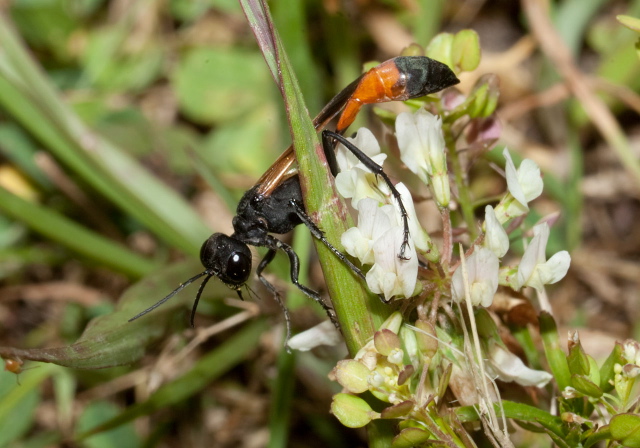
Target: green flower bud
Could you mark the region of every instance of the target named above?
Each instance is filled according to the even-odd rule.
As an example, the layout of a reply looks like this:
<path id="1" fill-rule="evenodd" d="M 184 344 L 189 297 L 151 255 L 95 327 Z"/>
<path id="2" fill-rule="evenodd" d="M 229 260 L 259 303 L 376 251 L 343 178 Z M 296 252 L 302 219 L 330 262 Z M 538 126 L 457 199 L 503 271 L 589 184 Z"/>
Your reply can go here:
<path id="1" fill-rule="evenodd" d="M 380 414 L 373 411 L 366 401 L 356 396 L 343 393 L 339 393 L 334 396 L 331 406 L 331 413 L 335 415 L 342 424 L 350 428 L 358 428 L 367 425 L 371 420 L 380 418 Z"/>
<path id="2" fill-rule="evenodd" d="M 459 67 L 461 71 L 473 71 L 478 67 L 481 56 L 481 51 L 478 34 L 473 30 L 466 29 L 459 32 L 454 36 L 452 46 L 452 58 L 453 66 L 457 68 Z"/>

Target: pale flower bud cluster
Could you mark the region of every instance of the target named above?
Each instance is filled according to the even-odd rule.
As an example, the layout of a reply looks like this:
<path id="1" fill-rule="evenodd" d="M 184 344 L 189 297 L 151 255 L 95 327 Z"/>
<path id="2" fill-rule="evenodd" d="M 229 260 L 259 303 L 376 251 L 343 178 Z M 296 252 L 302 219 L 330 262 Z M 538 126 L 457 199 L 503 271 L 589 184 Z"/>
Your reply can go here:
<path id="1" fill-rule="evenodd" d="M 402 318 L 399 312 L 394 312 L 375 334 L 372 340 L 359 351 L 354 358 L 340 361 L 330 374 L 330 378 L 338 382 L 343 388 L 343 393 L 335 396 L 332 411 L 340 420 L 346 419 L 346 409 L 364 405 L 354 400 L 360 399 L 351 395 L 369 391 L 378 399 L 391 405 L 381 413 L 382 418 L 388 418 L 392 413 L 394 418 L 411 418 L 411 414 L 420 407 L 416 400 L 415 392 L 417 375 L 409 353 L 427 360 L 434 352 L 429 344 L 421 345 L 415 331 L 402 327 Z M 380 418 L 380 414 L 368 412 L 363 420 Z"/>
<path id="2" fill-rule="evenodd" d="M 626 364 L 622 364 L 616 363 L 614 367 L 616 375 L 615 380 L 616 384 L 616 388 L 620 388 L 617 383 L 622 383 L 633 382 L 640 374 L 640 343 L 631 339 L 624 341 L 623 346 L 622 357 Z M 628 388 L 630 385 L 625 384 Z"/>

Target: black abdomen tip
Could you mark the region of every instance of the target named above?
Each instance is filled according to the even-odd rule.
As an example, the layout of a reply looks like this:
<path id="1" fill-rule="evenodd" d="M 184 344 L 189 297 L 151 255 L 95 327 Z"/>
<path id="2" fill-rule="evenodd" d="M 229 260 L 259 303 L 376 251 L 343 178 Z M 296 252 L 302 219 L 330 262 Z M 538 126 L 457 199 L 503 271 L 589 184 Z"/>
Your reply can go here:
<path id="1" fill-rule="evenodd" d="M 452 70 L 445 64 L 430 58 L 423 56 L 403 56 L 395 58 L 395 63 L 401 73 L 405 74 L 406 80 L 406 91 L 409 98 L 416 98 L 437 92 L 460 82 Z"/>

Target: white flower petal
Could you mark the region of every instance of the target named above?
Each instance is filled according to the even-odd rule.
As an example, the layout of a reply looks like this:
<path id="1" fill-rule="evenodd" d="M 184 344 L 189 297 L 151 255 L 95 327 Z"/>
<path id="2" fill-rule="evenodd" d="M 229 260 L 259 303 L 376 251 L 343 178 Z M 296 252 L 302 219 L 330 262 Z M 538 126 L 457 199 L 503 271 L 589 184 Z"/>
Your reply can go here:
<path id="1" fill-rule="evenodd" d="M 503 157 L 504 155 L 506 161 L 505 166 L 505 172 L 508 190 L 511 194 L 519 203 L 525 207 L 527 207 L 527 202 L 525 194 L 520 185 L 518 177 L 518 173 L 512 160 L 508 150 L 505 148 L 503 152 Z"/>
<path id="2" fill-rule="evenodd" d="M 335 326 L 329 319 L 319 324 L 290 338 L 287 344 L 291 349 L 302 351 L 307 351 L 318 346 L 323 345 L 335 346 L 341 341 L 341 335 Z"/>
<path id="3" fill-rule="evenodd" d="M 428 158 L 427 142 L 422 137 L 417 124 L 416 116 L 408 112 L 398 114 L 396 121 L 396 134 L 401 155 L 401 159 L 411 171 L 415 173 L 424 183 L 428 183 L 428 176 L 431 172 L 431 167 Z"/>
<path id="4" fill-rule="evenodd" d="M 381 153 L 379 143 L 371 131 L 366 128 L 360 128 L 354 138 L 346 138 L 364 153 L 381 165 L 386 158 L 386 154 Z M 366 167 L 359 160 L 356 156 L 343 145 L 339 143 L 336 147 L 336 158 L 340 172 L 348 171 L 357 167 L 363 170 L 368 171 Z"/>
<path id="5" fill-rule="evenodd" d="M 415 289 L 417 280 L 418 264 L 417 255 L 414 248 L 410 247 L 407 254 L 408 260 L 398 259 L 397 254 L 404 238 L 404 232 L 402 227 L 393 227 L 385 232 L 380 238 L 374 242 L 374 255 L 375 263 L 366 275 L 367 284 L 372 292 L 384 295 L 387 300 L 394 296 L 399 295 L 406 297 L 411 297 Z"/>
<path id="6" fill-rule="evenodd" d="M 553 377 L 549 372 L 531 369 L 524 364 L 520 358 L 494 343 L 491 343 L 488 365 L 493 372 L 500 379 L 507 382 L 515 382 L 524 386 L 529 386 L 544 387 Z"/>
<path id="7" fill-rule="evenodd" d="M 372 264 L 374 261 L 372 247 L 372 241 L 357 227 L 352 227 L 342 234 L 341 238 L 341 242 L 346 252 L 350 255 L 355 257 L 363 264 Z"/>
<path id="8" fill-rule="evenodd" d="M 517 289 L 532 282 L 536 284 L 537 289 L 541 287 L 538 283 L 537 279 L 532 279 L 536 269 L 537 265 L 546 261 L 546 246 L 549 236 L 548 224 L 544 223 L 533 227 L 534 236 L 526 249 L 519 266 L 516 283 Z"/>
<path id="9" fill-rule="evenodd" d="M 533 227 L 534 237 L 525 251 L 521 262 L 518 268 L 517 279 L 515 286 L 516 290 L 524 286 L 529 286 L 541 291 L 545 284 L 550 284 L 555 283 L 565 276 L 570 264 L 570 256 L 568 252 L 564 251 L 554 254 L 547 262 L 545 253 L 550 231 L 548 224 L 546 222 Z"/>
<path id="10" fill-rule="evenodd" d="M 533 161 L 529 159 L 524 159 L 518 169 L 518 182 L 524 194 L 526 201 L 530 202 L 536 198 L 542 193 L 543 187 L 543 182 L 538 165 Z"/>
<path id="11" fill-rule="evenodd" d="M 498 258 L 502 258 L 508 250 L 509 246 L 509 239 L 506 232 L 498 220 L 492 206 L 487 205 L 485 209 L 485 235 L 484 246 L 491 250 Z"/>
<path id="12" fill-rule="evenodd" d="M 362 264 L 374 264 L 373 244 L 382 234 L 397 224 L 394 209 L 392 205 L 379 206 L 378 202 L 373 199 L 366 198 L 358 203 L 358 226 L 350 229 L 342 235 L 341 241 L 347 253 L 359 259 Z"/>
<path id="13" fill-rule="evenodd" d="M 570 265 L 571 257 L 567 251 L 562 251 L 555 254 L 546 262 L 538 266 L 538 269 L 541 280 L 544 284 L 553 284 L 564 278 Z"/>
<path id="14" fill-rule="evenodd" d="M 466 260 L 467 275 L 469 283 L 469 291 L 472 304 L 476 306 L 479 305 L 486 307 L 490 306 L 497 290 L 498 284 L 499 261 L 495 254 L 490 250 L 482 247 L 476 246 L 473 253 Z M 452 279 L 452 298 L 459 303 L 465 300 L 465 295 L 464 282 L 461 265 L 454 272 Z"/>

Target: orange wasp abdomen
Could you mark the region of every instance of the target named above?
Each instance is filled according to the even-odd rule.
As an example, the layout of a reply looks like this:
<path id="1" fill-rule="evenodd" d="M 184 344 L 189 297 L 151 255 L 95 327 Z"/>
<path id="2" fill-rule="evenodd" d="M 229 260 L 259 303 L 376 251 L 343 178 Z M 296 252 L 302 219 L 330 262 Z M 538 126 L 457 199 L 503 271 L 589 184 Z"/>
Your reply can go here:
<path id="1" fill-rule="evenodd" d="M 459 82 L 452 71 L 444 64 L 426 57 L 404 57 L 400 56 L 387 61 L 371 69 L 360 78 L 360 82 L 347 102 L 336 127 L 336 132 L 341 133 L 354 121 L 357 114 L 363 105 L 383 102 L 398 101 L 421 97 L 441 90 L 446 87 L 457 84 Z"/>

